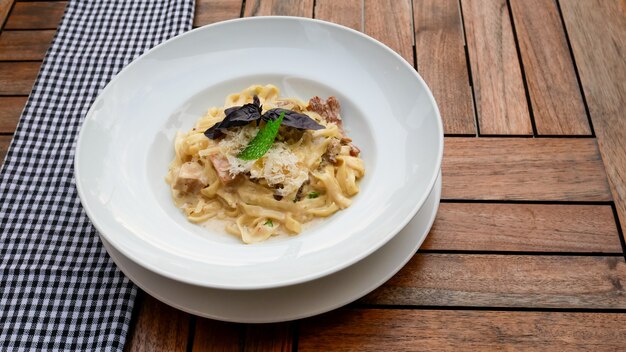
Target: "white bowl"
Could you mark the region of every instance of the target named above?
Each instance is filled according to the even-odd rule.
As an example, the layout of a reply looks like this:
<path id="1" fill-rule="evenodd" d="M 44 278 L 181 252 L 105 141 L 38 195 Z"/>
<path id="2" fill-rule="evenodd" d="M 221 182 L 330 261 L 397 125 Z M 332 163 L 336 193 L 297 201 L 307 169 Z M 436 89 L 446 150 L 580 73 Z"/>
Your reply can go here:
<path id="1" fill-rule="evenodd" d="M 389 48 L 369 37 L 345 27 L 317 20 L 287 17 L 259 17 L 228 21 L 196 29 L 161 44 L 140 57 L 119 73 L 100 94 L 87 114 L 77 143 L 75 170 L 78 192 L 87 214 L 106 241 L 131 260 L 151 271 L 178 281 L 207 287 L 229 289 L 263 289 L 300 283 L 324 276 L 349 266 L 382 246 L 403 228 L 425 201 L 436 180 L 443 154 L 443 130 L 437 106 L 426 84 L 407 62 Z M 189 130 L 209 106 L 222 106 L 225 97 L 250 85 L 270 83 L 279 87 L 283 96 L 298 97 L 305 100 L 314 95 L 326 96 L 335 95 L 342 104 L 342 114 L 348 134 L 362 150 L 366 173 L 360 185 L 361 191 L 353 200 L 353 205 L 296 236 L 276 238 L 257 245 L 244 245 L 239 239 L 220 231 L 211 231 L 191 223 L 173 203 L 164 177 L 174 154 L 173 141 L 177 130 Z"/>

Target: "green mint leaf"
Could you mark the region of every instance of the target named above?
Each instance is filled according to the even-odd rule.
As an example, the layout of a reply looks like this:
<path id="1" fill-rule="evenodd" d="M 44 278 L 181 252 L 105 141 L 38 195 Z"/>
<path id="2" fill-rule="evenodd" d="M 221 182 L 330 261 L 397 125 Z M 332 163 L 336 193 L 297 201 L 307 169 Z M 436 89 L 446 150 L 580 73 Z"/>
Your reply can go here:
<path id="1" fill-rule="evenodd" d="M 315 191 L 313 191 L 308 194 L 308 198 L 311 199 L 317 198 L 319 195 L 319 193 Z"/>
<path id="2" fill-rule="evenodd" d="M 285 115 L 283 111 L 278 118 L 278 119 L 267 121 L 264 127 L 262 127 L 254 138 L 253 138 L 242 152 L 238 154 L 237 158 L 244 160 L 255 160 L 261 158 L 271 147 L 278 133 L 279 128 Z"/>

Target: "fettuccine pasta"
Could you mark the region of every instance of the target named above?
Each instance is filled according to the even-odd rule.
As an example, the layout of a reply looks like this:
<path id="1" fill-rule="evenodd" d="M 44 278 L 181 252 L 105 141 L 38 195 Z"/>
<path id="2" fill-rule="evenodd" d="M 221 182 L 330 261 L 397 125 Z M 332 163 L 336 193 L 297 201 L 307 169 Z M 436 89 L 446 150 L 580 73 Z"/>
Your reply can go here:
<path id="1" fill-rule="evenodd" d="M 339 103 L 333 96 L 325 100 L 315 96 L 306 103 L 297 99 L 280 97 L 278 88 L 271 85 L 254 85 L 240 92 L 228 96 L 223 107 L 212 107 L 197 122 L 194 128 L 187 132 L 179 132 L 175 139 L 175 157 L 170 166 L 166 179 L 171 188 L 174 201 L 192 223 L 202 223 L 217 220 L 224 222 L 226 231 L 241 238 L 244 243 L 256 243 L 278 234 L 299 234 L 304 225 L 314 219 L 327 217 L 351 205 L 353 196 L 359 192 L 358 182 L 365 174 L 364 161 L 359 157 L 360 151 L 345 134 L 339 112 Z M 263 112 L 276 108 L 291 110 L 306 115 L 323 127 L 316 130 L 302 129 L 281 125 L 274 141 L 269 150 L 261 157 L 255 160 L 243 160 L 238 158 L 263 125 L 253 122 L 223 130 L 220 138 L 210 139 L 203 133 L 226 118 L 226 109 L 252 103 L 256 96 L 260 102 Z"/>

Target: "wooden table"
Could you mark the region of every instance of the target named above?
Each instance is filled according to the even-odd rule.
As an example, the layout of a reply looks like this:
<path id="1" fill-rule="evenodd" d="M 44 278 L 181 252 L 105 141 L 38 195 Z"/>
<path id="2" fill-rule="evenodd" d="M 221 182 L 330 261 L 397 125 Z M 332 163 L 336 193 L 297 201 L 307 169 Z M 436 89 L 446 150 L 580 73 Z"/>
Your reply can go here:
<path id="1" fill-rule="evenodd" d="M 287 323 L 254 325 L 224 323 L 196 317 L 169 307 L 142 293 L 136 306 L 127 345 L 128 351 L 295 350 L 519 349 L 561 350 L 566 349 L 609 350 L 626 349 L 626 271 L 624 235 L 626 222 L 626 1 L 620 0 L 384 0 L 197 0 L 194 27 L 237 17 L 275 14 L 313 17 L 339 23 L 364 32 L 384 42 L 413 64 L 431 87 L 441 110 L 446 134 L 443 170 L 443 199 L 434 227 L 420 250 L 403 270 L 381 287 L 354 304 L 317 317 Z M 43 2 L 0 0 L 0 154 L 3 158 L 44 55 L 66 6 L 65 0 Z"/>

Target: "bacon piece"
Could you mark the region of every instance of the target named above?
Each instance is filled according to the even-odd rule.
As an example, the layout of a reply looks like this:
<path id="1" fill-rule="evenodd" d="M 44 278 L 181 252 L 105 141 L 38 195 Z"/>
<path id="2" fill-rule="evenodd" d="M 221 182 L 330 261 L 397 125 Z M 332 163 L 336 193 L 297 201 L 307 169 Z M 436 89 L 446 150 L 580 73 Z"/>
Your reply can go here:
<path id="1" fill-rule="evenodd" d="M 340 105 L 338 100 L 333 96 L 330 97 L 325 101 L 318 96 L 314 96 L 309 101 L 308 109 L 317 113 L 328 122 L 335 123 L 338 127 L 342 136 L 341 143 L 350 147 L 350 155 L 355 157 L 360 154 L 360 149 L 353 144 L 351 139 L 345 135 L 345 132 L 343 128 L 343 122 L 339 114 L 340 110 Z M 333 163 L 335 162 L 331 159 Z"/>
<path id="2" fill-rule="evenodd" d="M 341 149 L 341 145 L 340 141 L 335 138 L 332 138 L 329 143 L 328 148 L 325 154 L 323 155 L 324 159 L 333 164 L 337 164 L 337 160 L 336 158 L 340 153 Z"/>
<path id="3" fill-rule="evenodd" d="M 339 114 L 340 110 L 340 105 L 338 101 L 335 97 L 331 96 L 325 101 L 318 96 L 315 96 L 310 99 L 309 104 L 309 109 L 317 113 L 327 121 L 327 122 L 334 123 L 338 126 L 343 136 L 344 133 L 342 120 Z"/>
<path id="4" fill-rule="evenodd" d="M 360 149 L 353 144 L 351 143 L 347 144 L 350 146 L 350 155 L 354 157 L 358 157 L 360 153 Z"/>
<path id="5" fill-rule="evenodd" d="M 226 185 L 235 179 L 235 176 L 230 173 L 230 164 L 226 157 L 217 153 L 209 155 L 209 158 L 214 167 L 217 172 L 218 176 L 222 182 L 222 183 Z"/>

